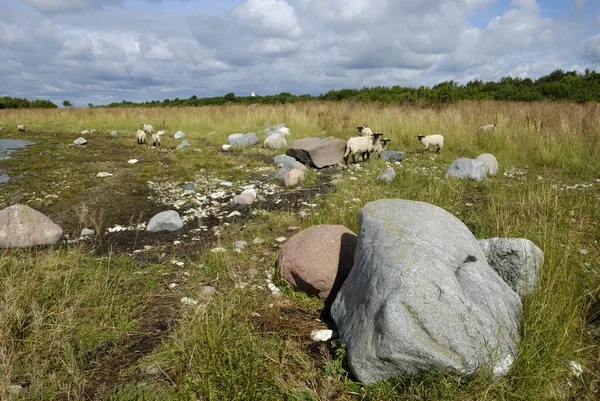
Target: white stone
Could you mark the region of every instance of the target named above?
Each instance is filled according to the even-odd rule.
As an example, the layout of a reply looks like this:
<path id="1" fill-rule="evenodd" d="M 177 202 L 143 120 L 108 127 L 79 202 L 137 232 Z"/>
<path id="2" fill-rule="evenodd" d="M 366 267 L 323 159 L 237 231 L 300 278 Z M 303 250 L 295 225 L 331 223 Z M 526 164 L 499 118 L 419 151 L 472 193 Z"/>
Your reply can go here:
<path id="1" fill-rule="evenodd" d="M 274 240 L 278 242 L 280 243 L 284 242 L 288 239 L 287 238 L 282 236 L 283 237 L 279 237 Z"/>
<path id="2" fill-rule="evenodd" d="M 103 178 L 108 177 L 113 175 L 113 174 L 106 172 L 101 172 L 97 173 L 96 177 Z"/>
<path id="3" fill-rule="evenodd" d="M 182 304 L 190 306 L 196 306 L 198 305 L 198 301 L 188 297 L 184 297 L 180 300 Z"/>
<path id="4" fill-rule="evenodd" d="M 223 253 L 228 251 L 226 249 L 221 247 L 216 247 L 218 248 L 213 248 L 212 247 L 211 252 L 216 253 Z"/>
<path id="5" fill-rule="evenodd" d="M 317 329 L 311 331 L 310 337 L 313 341 L 320 342 L 324 342 L 337 337 L 337 332 L 336 334 L 333 330 L 327 329 Z"/>
<path id="6" fill-rule="evenodd" d="M 86 228 L 82 229 L 80 236 L 83 237 L 87 236 L 91 236 L 95 234 L 94 230 L 88 229 L 89 228 Z"/>
<path id="7" fill-rule="evenodd" d="M 571 372 L 574 376 L 579 377 L 580 377 L 583 372 L 583 370 L 582 366 L 578 363 L 574 361 L 570 361 L 569 364 Z"/>
<path id="8" fill-rule="evenodd" d="M 223 150 L 226 151 L 230 149 L 231 145 L 227 144 L 223 144 L 222 147 Z"/>
<path id="9" fill-rule="evenodd" d="M 134 164 L 138 163 L 138 160 L 136 159 L 132 159 L 128 160 L 129 165 L 130 164 Z"/>

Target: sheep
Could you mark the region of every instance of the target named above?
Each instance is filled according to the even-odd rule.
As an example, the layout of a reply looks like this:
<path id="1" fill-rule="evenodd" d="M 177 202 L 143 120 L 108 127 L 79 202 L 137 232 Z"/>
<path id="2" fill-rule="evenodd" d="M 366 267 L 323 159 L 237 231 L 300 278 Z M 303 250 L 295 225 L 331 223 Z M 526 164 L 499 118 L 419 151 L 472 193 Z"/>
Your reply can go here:
<path id="1" fill-rule="evenodd" d="M 487 125 L 481 126 L 478 128 L 478 132 L 481 132 L 486 133 L 490 132 L 492 133 L 496 131 L 496 127 L 497 123 L 492 125 L 491 124 Z"/>
<path id="2" fill-rule="evenodd" d="M 142 130 L 149 134 L 151 134 L 153 133 L 153 129 L 152 125 L 144 124 L 143 123 Z"/>
<path id="3" fill-rule="evenodd" d="M 390 141 L 391 143 L 391 139 L 386 138 L 382 138 L 381 140 L 376 143 L 373 147 L 373 152 L 377 153 L 379 158 L 381 158 L 382 153 L 387 149 L 387 146 Z M 375 134 L 379 134 L 381 133 L 377 133 Z"/>
<path id="4" fill-rule="evenodd" d="M 25 131 L 25 126 L 21 124 L 18 124 L 17 127 L 18 131 Z"/>
<path id="5" fill-rule="evenodd" d="M 136 132 L 136 139 L 138 144 L 143 144 L 147 143 L 146 134 L 147 133 L 143 130 L 138 129 Z"/>
<path id="6" fill-rule="evenodd" d="M 161 145 L 160 137 L 159 133 L 152 133 L 152 139 L 153 145 L 154 147 L 159 146 Z"/>
<path id="7" fill-rule="evenodd" d="M 421 143 L 424 147 L 424 148 L 423 152 L 428 150 L 430 146 L 437 146 L 438 148 L 436 151 L 437 154 L 443 147 L 444 143 L 444 139 L 442 135 L 436 134 L 434 135 L 430 135 L 426 136 L 420 135 L 416 136 Z"/>
<path id="8" fill-rule="evenodd" d="M 373 134 L 372 130 L 370 128 L 362 126 L 358 126 L 360 127 L 357 127 L 358 132 L 363 136 L 372 136 Z"/>
<path id="9" fill-rule="evenodd" d="M 380 133 L 376 133 L 371 136 L 365 137 L 353 137 L 348 140 L 345 146 L 344 161 L 347 166 L 348 162 L 349 154 L 352 153 L 352 159 L 354 163 L 356 154 L 361 154 L 364 162 L 365 158 L 365 154 L 370 159 L 370 154 L 375 146 L 378 146 L 380 136 L 383 135 Z"/>

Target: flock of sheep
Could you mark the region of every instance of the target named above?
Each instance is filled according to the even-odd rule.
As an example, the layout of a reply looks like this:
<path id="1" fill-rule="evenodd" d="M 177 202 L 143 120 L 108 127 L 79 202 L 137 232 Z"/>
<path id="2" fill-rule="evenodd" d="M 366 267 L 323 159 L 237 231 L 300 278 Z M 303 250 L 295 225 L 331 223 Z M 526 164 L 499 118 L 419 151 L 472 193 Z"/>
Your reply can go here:
<path id="1" fill-rule="evenodd" d="M 152 125 L 143 124 L 141 129 L 137 129 L 136 134 L 136 139 L 138 144 L 147 144 L 147 134 L 151 134 L 153 146 L 160 146 L 161 142 L 159 137 L 166 132 L 164 131 L 159 131 L 154 133 Z"/>
<path id="2" fill-rule="evenodd" d="M 391 140 L 386 138 L 380 139 L 382 134 L 378 132 L 373 133 L 371 129 L 360 125 L 357 129 L 361 136 L 359 137 L 353 137 L 348 140 L 345 147 L 344 161 L 347 165 L 350 154 L 352 154 L 353 163 L 356 161 L 354 156 L 358 155 L 362 156 L 362 160 L 369 159 L 371 153 L 375 153 L 380 157 L 384 150 L 386 150 L 388 144 Z M 422 135 L 415 136 L 424 147 L 423 151 L 427 151 L 432 146 L 437 146 L 436 154 L 444 147 L 444 137 L 438 134 L 424 136 Z M 496 123 L 482 126 L 478 128 L 478 132 L 483 133 L 492 133 L 496 131 Z"/>

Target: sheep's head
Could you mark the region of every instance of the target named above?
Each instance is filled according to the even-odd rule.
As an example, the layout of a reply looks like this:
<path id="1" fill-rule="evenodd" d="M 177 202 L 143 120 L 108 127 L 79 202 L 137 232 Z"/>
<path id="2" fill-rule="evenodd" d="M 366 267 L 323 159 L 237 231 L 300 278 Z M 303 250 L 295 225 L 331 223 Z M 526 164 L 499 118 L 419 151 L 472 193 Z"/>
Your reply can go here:
<path id="1" fill-rule="evenodd" d="M 362 126 L 358 126 L 357 129 L 359 132 L 363 132 L 361 131 L 366 127 Z"/>
<path id="2" fill-rule="evenodd" d="M 377 142 L 382 135 L 382 133 L 375 133 L 372 135 L 373 143 L 373 144 L 377 143 Z"/>
<path id="3" fill-rule="evenodd" d="M 388 143 L 391 142 L 391 139 L 387 138 L 383 138 L 382 140 L 381 138 L 381 142 L 382 142 L 384 147 L 387 146 Z"/>
<path id="4" fill-rule="evenodd" d="M 422 135 L 417 135 L 416 138 L 420 141 L 426 137 Z"/>

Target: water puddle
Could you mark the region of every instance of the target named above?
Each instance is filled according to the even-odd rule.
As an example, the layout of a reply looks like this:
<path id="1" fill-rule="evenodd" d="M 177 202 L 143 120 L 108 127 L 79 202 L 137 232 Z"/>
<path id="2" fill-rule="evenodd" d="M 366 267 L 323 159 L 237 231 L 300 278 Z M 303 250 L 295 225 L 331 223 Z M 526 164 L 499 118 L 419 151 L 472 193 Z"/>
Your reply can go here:
<path id="1" fill-rule="evenodd" d="M 0 139 L 0 160 L 4 160 L 13 158 L 9 156 L 17 150 L 34 144 L 34 142 L 29 141 L 25 140 L 13 139 Z M 4 184 L 8 182 L 11 178 L 8 173 L 7 169 L 0 169 L 0 184 Z"/>

